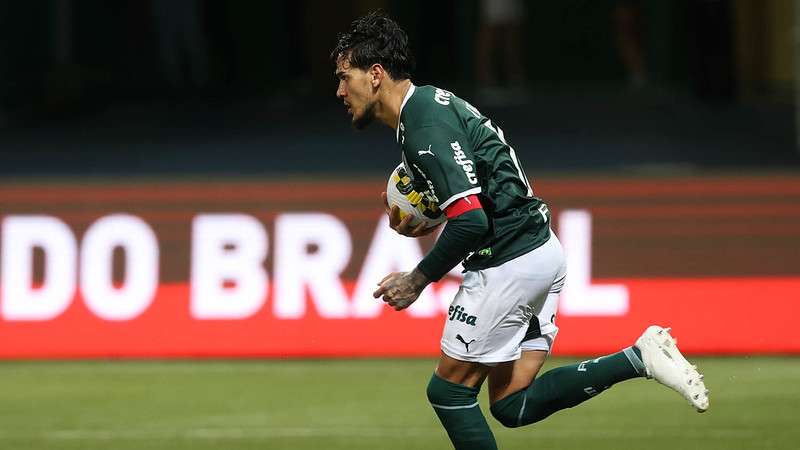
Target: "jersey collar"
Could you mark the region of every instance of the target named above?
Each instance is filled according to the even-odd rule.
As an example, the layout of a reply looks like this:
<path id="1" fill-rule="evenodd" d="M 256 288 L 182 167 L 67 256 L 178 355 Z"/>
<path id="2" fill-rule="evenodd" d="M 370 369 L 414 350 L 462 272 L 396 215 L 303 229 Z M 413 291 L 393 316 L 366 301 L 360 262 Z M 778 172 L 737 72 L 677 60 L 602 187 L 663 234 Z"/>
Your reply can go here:
<path id="1" fill-rule="evenodd" d="M 400 139 L 399 135 L 402 113 L 404 107 L 408 101 L 415 91 L 415 87 L 413 83 L 411 83 L 403 100 L 401 104 L 400 111 L 398 117 L 398 124 L 396 128 L 396 139 L 398 143 Z"/>

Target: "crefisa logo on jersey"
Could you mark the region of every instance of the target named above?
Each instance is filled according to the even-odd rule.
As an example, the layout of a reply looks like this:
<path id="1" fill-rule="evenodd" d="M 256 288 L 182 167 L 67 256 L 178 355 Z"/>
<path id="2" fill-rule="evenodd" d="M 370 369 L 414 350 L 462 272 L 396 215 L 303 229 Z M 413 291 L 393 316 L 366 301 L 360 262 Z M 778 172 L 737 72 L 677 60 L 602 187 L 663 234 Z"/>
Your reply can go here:
<path id="1" fill-rule="evenodd" d="M 445 106 L 449 105 L 450 101 L 451 93 L 442 89 L 436 88 L 434 96 L 434 100 L 438 103 Z"/>
<path id="2" fill-rule="evenodd" d="M 474 162 L 468 158 L 461 148 L 460 143 L 457 141 L 450 143 L 452 149 L 454 152 L 454 159 L 456 163 L 460 165 L 464 171 L 468 180 L 472 184 L 477 184 L 478 182 L 477 177 L 474 170 Z"/>
<path id="3" fill-rule="evenodd" d="M 459 305 L 455 307 L 451 305 L 448 311 L 449 317 L 448 321 L 457 321 L 464 322 L 469 325 L 475 326 L 476 324 L 477 317 L 466 312 L 463 307 Z"/>

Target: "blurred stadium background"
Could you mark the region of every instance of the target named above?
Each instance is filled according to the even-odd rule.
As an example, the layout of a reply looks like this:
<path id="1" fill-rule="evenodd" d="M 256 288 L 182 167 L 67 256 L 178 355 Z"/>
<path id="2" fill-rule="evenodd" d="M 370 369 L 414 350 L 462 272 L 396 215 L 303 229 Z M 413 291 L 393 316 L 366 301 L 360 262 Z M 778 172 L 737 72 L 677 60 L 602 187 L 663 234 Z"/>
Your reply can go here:
<path id="1" fill-rule="evenodd" d="M 0 377 L 0 449 L 250 448 L 285 449 L 449 448 L 422 391 L 434 366 L 445 307 L 458 285 L 458 271 L 428 290 L 409 312 L 393 313 L 371 299 L 372 286 L 388 271 L 412 268 L 433 241 L 400 238 L 385 226 L 379 195 L 399 158 L 390 130 L 377 127 L 356 134 L 337 98 L 328 54 L 338 33 L 356 16 L 380 7 L 405 26 L 418 61 L 416 84 L 435 84 L 469 100 L 501 126 L 522 160 L 538 194 L 547 200 L 568 253 L 570 278 L 561 306 L 554 365 L 627 346 L 651 322 L 672 326 L 681 346 L 706 370 L 712 405 L 708 413 L 698 416 L 667 390 L 639 381 L 628 383 L 574 411 L 565 411 L 529 429 L 505 430 L 490 418 L 502 448 L 599 449 L 793 449 L 800 440 L 793 418 L 800 398 L 800 335 L 795 324 L 800 307 L 800 152 L 797 113 L 800 2 L 790 0 L 560 1 L 485 2 L 476 0 L 208 1 L 0 0 Z"/>

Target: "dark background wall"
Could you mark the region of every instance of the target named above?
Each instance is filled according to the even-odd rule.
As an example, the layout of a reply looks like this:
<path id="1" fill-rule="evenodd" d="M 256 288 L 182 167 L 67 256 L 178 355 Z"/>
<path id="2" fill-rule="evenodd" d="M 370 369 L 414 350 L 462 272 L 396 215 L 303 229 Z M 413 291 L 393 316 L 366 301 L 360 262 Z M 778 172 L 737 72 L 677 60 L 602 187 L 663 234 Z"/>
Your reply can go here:
<path id="1" fill-rule="evenodd" d="M 355 17 L 375 8 L 382 8 L 407 30 L 419 63 L 414 82 L 440 86 L 470 100 L 499 123 L 533 170 L 620 170 L 737 167 L 797 167 L 791 78 L 781 66 L 752 62 L 780 59 L 791 67 L 791 32 L 775 40 L 775 32 L 792 27 L 774 18 L 792 14 L 791 1 L 720 1 L 678 0 L 669 2 L 564 0 L 555 2 L 524 2 L 519 18 L 520 50 L 515 54 L 524 70 L 524 83 L 510 82 L 499 49 L 489 63 L 498 72 L 498 86 L 487 86 L 477 75 L 481 4 L 478 0 L 406 1 L 170 1 L 41 0 L 28 2 L 0 1 L 0 176 L 66 175 L 299 173 L 332 171 L 351 173 L 387 171 L 398 158 L 387 129 L 374 128 L 359 135 L 352 131 L 334 95 L 335 85 L 328 56 L 337 34 Z M 180 69 L 171 75 L 161 55 L 165 33 L 190 30 L 173 40 Z M 637 46 L 644 70 L 644 80 L 633 77 L 623 46 Z"/>

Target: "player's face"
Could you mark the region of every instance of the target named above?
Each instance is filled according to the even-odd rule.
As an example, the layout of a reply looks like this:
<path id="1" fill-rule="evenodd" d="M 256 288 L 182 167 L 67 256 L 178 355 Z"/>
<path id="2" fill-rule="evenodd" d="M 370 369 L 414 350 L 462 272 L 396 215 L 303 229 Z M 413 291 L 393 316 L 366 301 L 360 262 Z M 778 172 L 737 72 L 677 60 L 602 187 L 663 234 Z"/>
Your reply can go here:
<path id="1" fill-rule="evenodd" d="M 342 100 L 347 110 L 348 114 L 352 114 L 352 124 L 357 129 L 363 129 L 371 123 L 375 117 L 375 106 L 374 91 L 371 76 L 367 71 L 357 68 L 351 67 L 347 57 L 340 57 L 337 62 L 336 75 L 339 81 L 336 96 Z"/>

